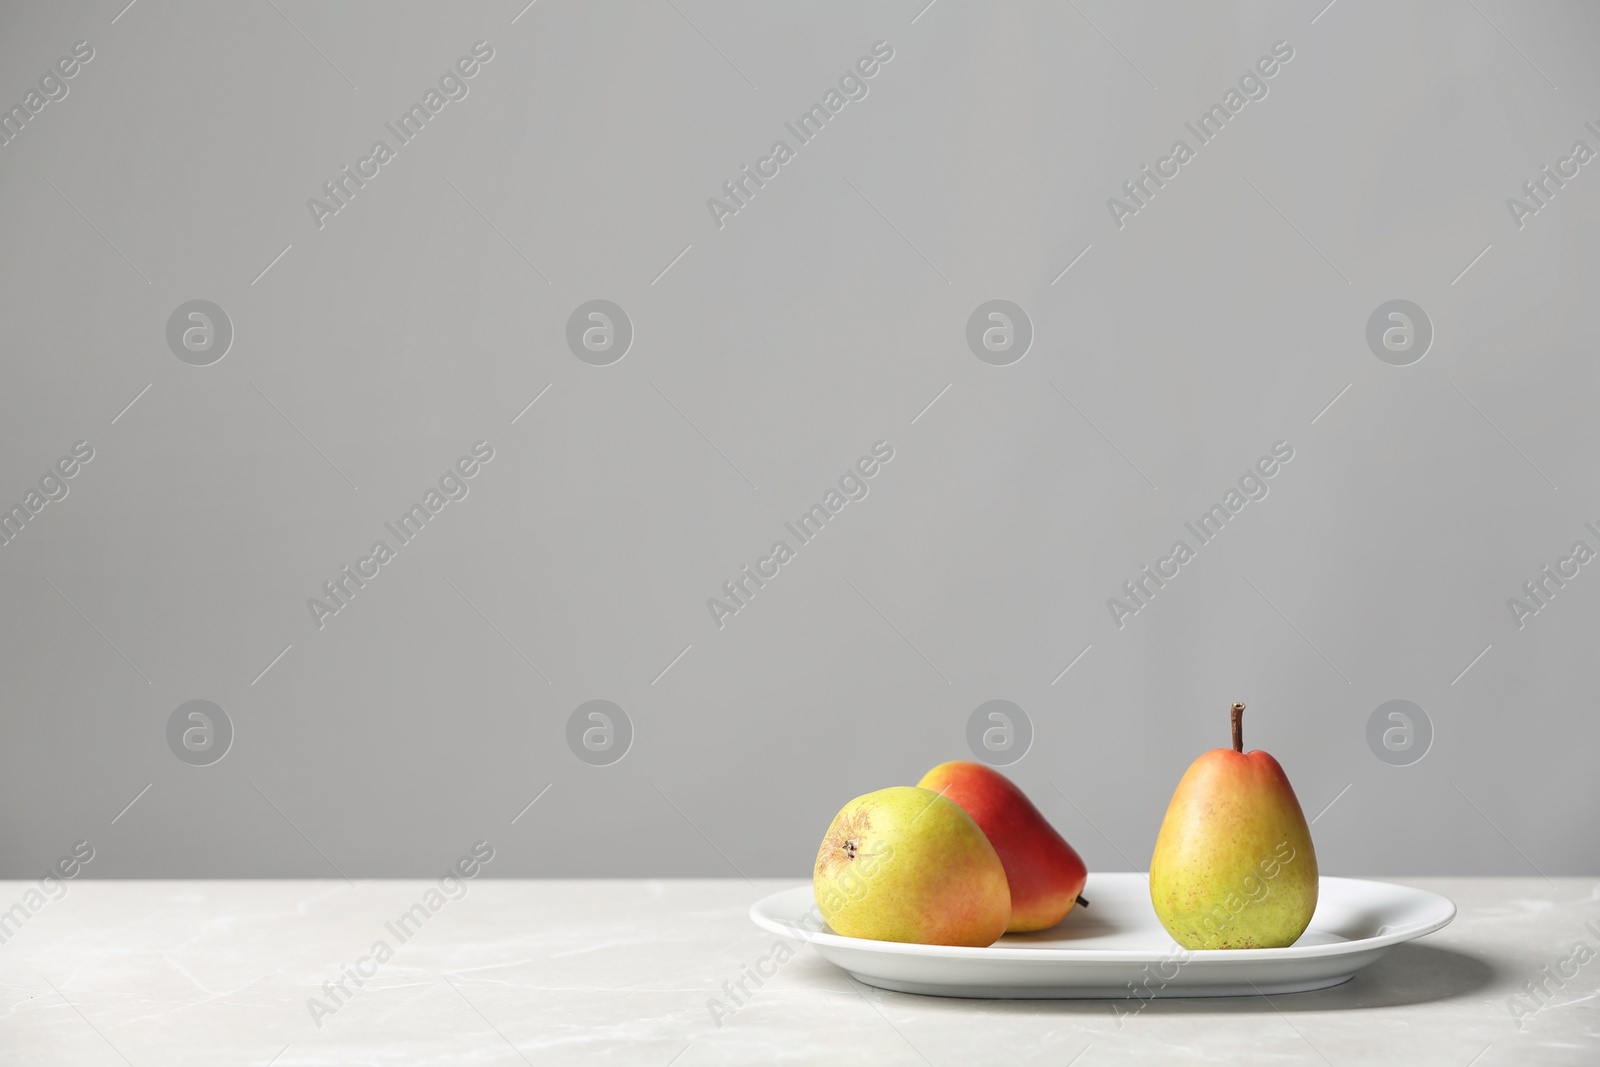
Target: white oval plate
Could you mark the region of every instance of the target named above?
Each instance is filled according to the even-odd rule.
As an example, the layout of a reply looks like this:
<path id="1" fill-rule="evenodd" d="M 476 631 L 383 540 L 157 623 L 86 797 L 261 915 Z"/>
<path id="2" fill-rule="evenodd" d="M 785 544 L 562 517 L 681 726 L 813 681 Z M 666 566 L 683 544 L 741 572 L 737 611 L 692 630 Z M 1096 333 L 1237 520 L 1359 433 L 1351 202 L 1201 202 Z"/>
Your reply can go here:
<path id="1" fill-rule="evenodd" d="M 1091 874 L 1083 893 L 1092 905 L 1074 909 L 1058 927 L 1036 933 L 1007 935 L 990 947 L 974 948 L 897 943 L 839 936 L 820 923 L 810 885 L 778 892 L 753 904 L 750 918 L 764 929 L 813 944 L 821 955 L 865 984 L 902 992 L 968 998 L 1124 998 L 1226 996 L 1303 992 L 1344 983 L 1397 944 L 1429 934 L 1447 925 L 1457 912 L 1452 901 L 1434 892 L 1382 882 L 1322 876 L 1318 904 L 1310 926 L 1292 947 L 1274 949 L 1183 951 L 1167 934 L 1153 911 L 1144 873 Z"/>

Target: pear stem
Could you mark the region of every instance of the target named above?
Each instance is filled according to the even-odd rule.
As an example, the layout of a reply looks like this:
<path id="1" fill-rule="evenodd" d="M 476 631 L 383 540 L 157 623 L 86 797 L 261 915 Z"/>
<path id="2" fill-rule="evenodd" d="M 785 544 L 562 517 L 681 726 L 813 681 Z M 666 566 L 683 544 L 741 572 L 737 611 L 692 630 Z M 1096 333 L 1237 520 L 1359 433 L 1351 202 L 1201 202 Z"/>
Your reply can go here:
<path id="1" fill-rule="evenodd" d="M 1076 897 L 1076 902 L 1079 906 L 1088 907 L 1090 902 L 1080 895 Z"/>
<path id="2" fill-rule="evenodd" d="M 1235 752 L 1243 753 L 1242 716 L 1246 706 L 1241 703 L 1234 703 L 1231 708 L 1232 747 Z"/>

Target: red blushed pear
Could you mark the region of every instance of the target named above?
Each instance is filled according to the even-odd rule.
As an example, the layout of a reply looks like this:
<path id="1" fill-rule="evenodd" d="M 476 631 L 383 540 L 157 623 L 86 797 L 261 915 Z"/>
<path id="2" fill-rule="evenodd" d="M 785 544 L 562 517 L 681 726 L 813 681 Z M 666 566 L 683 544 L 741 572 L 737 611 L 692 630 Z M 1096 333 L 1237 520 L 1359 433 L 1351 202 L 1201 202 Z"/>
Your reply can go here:
<path id="1" fill-rule="evenodd" d="M 1241 703 L 1231 707 L 1233 748 L 1208 751 L 1193 762 L 1176 788 L 1158 835 L 1148 878 L 1153 906 L 1164 927 L 1178 944 L 1191 950 L 1285 947 L 1293 944 L 1308 926 L 1316 907 L 1319 884 L 1318 868 L 1308 827 L 1292 787 L 1279 763 L 1264 751 L 1243 752 Z"/>
<path id="2" fill-rule="evenodd" d="M 1085 863 L 1013 782 L 985 764 L 966 761 L 951 761 L 932 768 L 919 783 L 919 787 L 942 794 L 967 812 L 990 840 L 1005 870 L 1011 897 L 1011 916 L 1007 932 L 1024 932 L 1046 929 L 1060 922 L 1077 901 L 1086 879 Z"/>
<path id="3" fill-rule="evenodd" d="M 986 948 L 1004 934 L 1011 911 L 1005 870 L 985 834 L 959 806 L 931 791 L 903 786 L 878 790 L 851 800 L 834 818 L 818 851 L 814 869 L 814 892 L 819 910 L 834 932 L 846 936 L 887 941 Z"/>

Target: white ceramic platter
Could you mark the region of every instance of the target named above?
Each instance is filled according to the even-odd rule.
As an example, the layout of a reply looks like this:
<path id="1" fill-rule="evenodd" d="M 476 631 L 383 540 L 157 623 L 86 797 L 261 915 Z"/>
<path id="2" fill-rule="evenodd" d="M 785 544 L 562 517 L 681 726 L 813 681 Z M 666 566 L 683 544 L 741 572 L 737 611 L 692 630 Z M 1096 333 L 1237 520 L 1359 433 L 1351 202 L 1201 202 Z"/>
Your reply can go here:
<path id="1" fill-rule="evenodd" d="M 810 885 L 781 891 L 754 903 L 750 918 L 765 930 L 812 943 L 820 954 L 865 984 L 902 992 L 966 998 L 1121 998 L 1229 996 L 1302 992 L 1341 984 L 1381 957 L 1391 947 L 1441 929 L 1453 919 L 1456 909 L 1450 899 L 1424 890 L 1377 881 L 1321 877 L 1318 905 L 1309 928 L 1292 947 L 1273 949 L 1186 951 L 1175 945 L 1154 914 L 1144 873 L 1091 874 L 1083 893 L 1092 906 L 1075 909 L 1051 931 L 1007 936 L 986 949 L 897 943 L 840 936 L 819 923 Z"/>

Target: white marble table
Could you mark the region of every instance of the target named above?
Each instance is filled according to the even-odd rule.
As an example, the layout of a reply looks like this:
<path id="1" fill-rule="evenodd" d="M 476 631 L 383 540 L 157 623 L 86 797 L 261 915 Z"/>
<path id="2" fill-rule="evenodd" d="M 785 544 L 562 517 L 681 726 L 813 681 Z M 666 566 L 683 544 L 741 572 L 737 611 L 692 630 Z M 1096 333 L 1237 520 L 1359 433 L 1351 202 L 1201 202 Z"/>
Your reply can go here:
<path id="1" fill-rule="evenodd" d="M 1593 879 L 1396 879 L 1452 896 L 1461 912 L 1450 928 L 1389 955 L 1342 988 L 1271 998 L 1158 1002 L 1120 1023 L 1108 1002 L 978 1002 L 887 993 L 857 985 L 805 947 L 725 1018 L 715 1019 L 707 1004 L 770 952 L 774 939 L 746 919 L 751 900 L 795 881 L 523 881 L 480 878 L 452 901 L 425 881 L 78 881 L 28 915 L 28 883 L 0 882 L 0 909 L 25 902 L 0 924 L 0 1063 L 28 1065 L 206 1065 L 636 1064 L 683 1067 L 705 1064 L 1074 1064 L 1274 1063 L 1442 1065 L 1600 1064 L 1600 959 L 1573 961 L 1576 941 L 1600 952 L 1600 883 Z M 1527 995 L 1523 983 L 1544 981 L 1543 1006 Z M 380 940 L 394 952 L 382 962 L 369 954 Z M 401 928 L 396 919 L 419 903 L 418 918 Z M 1513 994 L 1524 998 L 1520 1028 L 1512 1013 Z M 343 977 L 347 965 L 371 977 Z"/>

